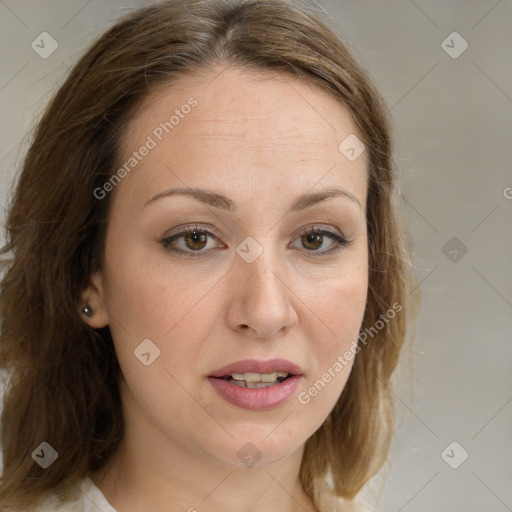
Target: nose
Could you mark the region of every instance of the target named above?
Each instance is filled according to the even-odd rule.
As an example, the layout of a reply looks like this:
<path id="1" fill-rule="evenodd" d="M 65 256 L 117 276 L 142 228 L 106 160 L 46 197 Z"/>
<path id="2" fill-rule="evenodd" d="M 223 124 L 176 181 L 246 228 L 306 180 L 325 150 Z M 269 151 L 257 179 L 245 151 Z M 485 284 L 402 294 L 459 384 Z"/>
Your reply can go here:
<path id="1" fill-rule="evenodd" d="M 227 320 L 230 327 L 243 335 L 258 339 L 269 339 L 283 335 L 299 320 L 293 304 L 298 299 L 289 282 L 288 275 L 284 265 L 278 264 L 277 259 L 266 257 L 266 249 L 262 254 L 250 264 L 238 257 L 230 274 L 233 292 L 230 298 Z"/>

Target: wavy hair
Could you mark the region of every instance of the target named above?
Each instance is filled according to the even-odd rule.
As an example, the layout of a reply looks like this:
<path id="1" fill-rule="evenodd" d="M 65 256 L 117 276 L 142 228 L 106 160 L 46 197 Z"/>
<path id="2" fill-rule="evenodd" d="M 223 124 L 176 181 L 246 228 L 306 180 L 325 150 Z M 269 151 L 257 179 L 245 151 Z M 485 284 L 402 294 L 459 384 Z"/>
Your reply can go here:
<path id="1" fill-rule="evenodd" d="M 361 332 L 375 327 L 382 314 L 398 303 L 403 309 L 359 351 L 344 390 L 325 423 L 307 440 L 299 475 L 304 489 L 318 507 L 325 493 L 351 501 L 387 459 L 394 428 L 394 412 L 390 383 L 413 316 L 412 296 L 406 292 L 413 282 L 403 227 L 398 214 L 398 192 L 387 109 L 377 89 L 341 39 L 317 10 L 284 0 L 169 0 L 131 12 L 100 37 L 77 62 L 43 114 L 28 150 L 9 207 L 3 253 L 12 253 L 12 261 L 0 285 L 0 367 L 8 373 L 2 413 L 3 472 L 0 487 L 0 507 L 16 510 L 53 490 L 66 488 L 90 471 L 100 469 L 116 450 L 123 437 L 124 427 L 118 381 L 120 373 L 109 328 L 91 329 L 80 317 L 80 295 L 93 272 L 101 267 L 110 200 L 95 200 L 94 192 L 119 167 L 119 148 L 124 126 L 147 95 L 158 86 L 224 64 L 255 70 L 285 72 L 320 87 L 349 110 L 367 151 L 368 183 L 367 218 L 369 261 L 368 297 Z M 57 449 L 58 459 L 45 470 L 32 460 L 32 451 L 44 440 Z M 330 474 L 333 484 L 327 492 L 322 484 Z"/>

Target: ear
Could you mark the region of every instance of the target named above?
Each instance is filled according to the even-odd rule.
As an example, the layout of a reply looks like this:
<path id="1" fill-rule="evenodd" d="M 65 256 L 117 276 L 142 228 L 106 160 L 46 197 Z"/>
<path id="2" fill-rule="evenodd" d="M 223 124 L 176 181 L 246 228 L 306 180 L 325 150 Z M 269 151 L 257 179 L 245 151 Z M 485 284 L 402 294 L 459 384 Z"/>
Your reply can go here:
<path id="1" fill-rule="evenodd" d="M 104 303 L 105 293 L 104 295 L 103 277 L 101 272 L 97 270 L 91 277 L 89 283 L 82 293 L 81 298 L 81 309 L 80 314 L 84 322 L 92 328 L 101 328 L 107 326 L 109 323 L 109 316 Z M 86 315 L 83 311 L 83 309 L 87 304 L 92 309 L 90 315 Z"/>

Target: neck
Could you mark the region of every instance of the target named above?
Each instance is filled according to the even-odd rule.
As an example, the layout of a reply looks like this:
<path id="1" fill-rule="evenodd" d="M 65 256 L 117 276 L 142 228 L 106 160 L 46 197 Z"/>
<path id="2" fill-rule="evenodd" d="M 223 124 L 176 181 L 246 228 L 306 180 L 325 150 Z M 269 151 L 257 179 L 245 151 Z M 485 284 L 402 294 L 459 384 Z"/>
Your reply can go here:
<path id="1" fill-rule="evenodd" d="M 303 490 L 298 474 L 295 453 L 284 461 L 267 467 L 243 467 L 231 466 L 212 461 L 198 460 L 191 456 L 177 464 L 169 464 L 163 453 L 153 458 L 147 454 L 140 459 L 135 451 L 127 450 L 124 442 L 118 452 L 104 468 L 90 475 L 91 479 L 102 492 L 109 503 L 119 512 L 128 512 L 146 510 L 172 512 L 210 512 L 243 510 L 247 512 L 264 512 L 275 510 L 294 512 L 316 512 L 313 503 Z M 171 457 L 177 462 L 176 454 Z"/>

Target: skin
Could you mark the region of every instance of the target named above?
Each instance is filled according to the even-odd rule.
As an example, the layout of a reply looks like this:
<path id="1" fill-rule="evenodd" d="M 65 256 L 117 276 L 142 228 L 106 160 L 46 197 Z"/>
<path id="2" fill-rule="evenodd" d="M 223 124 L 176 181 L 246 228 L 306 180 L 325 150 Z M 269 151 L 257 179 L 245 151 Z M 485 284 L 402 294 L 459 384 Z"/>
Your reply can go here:
<path id="1" fill-rule="evenodd" d="M 141 106 L 127 127 L 122 148 L 126 161 L 157 127 L 192 97 L 199 102 L 113 190 L 103 269 L 93 275 L 82 299 L 92 305 L 95 315 L 85 321 L 95 328 L 109 324 L 122 371 L 121 393 L 126 425 L 125 437 L 116 455 L 99 471 L 89 475 L 118 512 L 146 510 L 211 512 L 243 510 L 251 512 L 316 510 L 300 485 L 299 470 L 306 440 L 321 426 L 340 396 L 353 364 L 349 363 L 307 404 L 300 403 L 296 395 L 280 406 L 264 411 L 252 411 L 233 406 L 218 395 L 206 378 L 215 370 L 239 360 L 284 358 L 301 366 L 304 377 L 297 392 L 308 390 L 357 338 L 367 298 L 368 266 L 366 219 L 367 171 L 364 155 L 351 162 L 338 150 L 339 143 L 357 130 L 348 110 L 324 91 L 289 75 L 220 67 L 157 89 Z M 167 196 L 145 204 L 151 198 L 172 187 L 198 187 L 221 193 L 237 203 L 237 213 L 229 212 L 185 196 Z M 174 254 L 160 242 L 176 232 L 176 227 L 197 225 L 217 235 L 201 243 L 181 237 L 173 245 L 192 254 L 198 247 L 205 257 Z M 300 212 L 289 212 L 291 204 L 301 195 L 323 190 L 334 185 L 352 194 L 355 200 L 343 196 L 331 197 Z M 334 241 L 325 234 L 316 245 L 301 235 L 311 225 L 344 235 L 351 244 L 329 254 Z M 160 356 L 146 367 L 133 353 L 143 339 L 149 339 L 160 349 Z M 264 251 L 250 264 L 236 253 L 236 248 L 248 235 L 254 238 Z M 250 441 L 262 455 L 257 465 L 246 467 L 236 453 Z"/>

